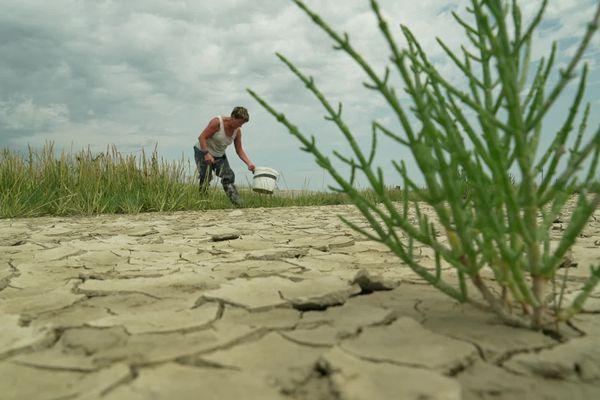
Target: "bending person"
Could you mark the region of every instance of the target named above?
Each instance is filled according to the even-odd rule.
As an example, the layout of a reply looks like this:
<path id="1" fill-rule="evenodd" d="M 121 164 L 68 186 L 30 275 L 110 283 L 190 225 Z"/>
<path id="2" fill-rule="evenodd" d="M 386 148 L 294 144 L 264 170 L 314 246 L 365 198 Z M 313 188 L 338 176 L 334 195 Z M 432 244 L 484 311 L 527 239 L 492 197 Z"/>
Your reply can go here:
<path id="1" fill-rule="evenodd" d="M 254 171 L 255 167 L 246 154 L 242 145 L 242 135 L 241 126 L 250 120 L 247 109 L 243 107 L 235 107 L 229 117 L 219 116 L 212 118 L 198 138 L 198 142 L 194 146 L 194 154 L 199 176 L 199 187 L 202 194 L 206 192 L 212 178 L 213 170 L 220 179 L 224 190 L 231 202 L 237 206 L 241 206 L 242 202 L 234 183 L 235 176 L 228 162 L 225 150 L 233 142 L 238 157 L 248 166 L 249 171 Z"/>

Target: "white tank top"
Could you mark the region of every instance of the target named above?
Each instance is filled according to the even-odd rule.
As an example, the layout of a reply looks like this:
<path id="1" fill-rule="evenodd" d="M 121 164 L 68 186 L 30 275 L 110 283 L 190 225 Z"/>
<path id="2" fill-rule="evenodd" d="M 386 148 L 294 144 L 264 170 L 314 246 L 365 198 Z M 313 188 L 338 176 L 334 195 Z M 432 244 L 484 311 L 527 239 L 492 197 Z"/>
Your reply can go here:
<path id="1" fill-rule="evenodd" d="M 238 130 L 236 129 L 231 137 L 227 136 L 225 132 L 223 120 L 221 116 L 217 116 L 219 123 L 219 130 L 207 140 L 208 150 L 210 154 L 216 157 L 222 157 L 225 153 L 226 148 L 234 141 L 237 135 Z M 200 149 L 201 149 L 199 142 L 196 142 L 195 146 Z"/>

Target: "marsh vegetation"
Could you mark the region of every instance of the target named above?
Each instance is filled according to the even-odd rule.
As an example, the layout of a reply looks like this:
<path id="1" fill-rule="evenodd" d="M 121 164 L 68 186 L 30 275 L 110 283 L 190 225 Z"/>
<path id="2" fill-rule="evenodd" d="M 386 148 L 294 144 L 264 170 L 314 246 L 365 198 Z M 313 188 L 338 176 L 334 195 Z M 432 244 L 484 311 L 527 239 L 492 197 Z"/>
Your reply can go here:
<path id="1" fill-rule="evenodd" d="M 383 68 L 371 64 L 354 46 L 348 34 L 336 31 L 317 13 L 300 0 L 293 1 L 333 43 L 335 49 L 348 55 L 364 72 L 366 89 L 383 98 L 401 128 L 395 131 L 376 120 L 372 121 L 372 143 L 370 147 L 360 145 L 355 134 L 345 120 L 342 103 L 332 103 L 322 92 L 316 82 L 282 54 L 276 54 L 325 110 L 325 118 L 335 124 L 350 146 L 351 154 L 332 154 L 352 170 L 348 179 L 321 150 L 317 138 L 305 134 L 286 116 L 251 89 L 249 93 L 286 128 L 333 178 L 339 191 L 347 194 L 369 222 L 371 230 L 366 230 L 348 221 L 349 225 L 373 240 L 385 244 L 419 276 L 450 297 L 493 312 L 507 324 L 539 330 L 551 329 L 578 313 L 600 279 L 600 265 L 591 265 L 589 276 L 576 298 L 567 305 L 563 300 L 564 276 L 558 272 L 564 258 L 600 204 L 600 184 L 597 173 L 600 154 L 600 128 L 594 127 L 591 135 L 585 135 L 591 106 L 583 104 L 589 67 L 582 60 L 600 21 L 600 3 L 593 15 L 571 57 L 559 68 L 556 42 L 549 53 L 533 64 L 531 57 L 536 32 L 543 18 L 548 1 L 543 1 L 531 18 L 525 19 L 517 0 L 472 0 L 466 13 L 453 13 L 457 24 L 464 28 L 466 43 L 454 51 L 441 38 L 436 41 L 466 80 L 466 84 L 458 84 L 445 76 L 436 66 L 408 26 L 389 26 L 376 0 L 370 1 L 381 35 L 389 49 L 389 64 Z M 402 159 L 392 163 L 409 196 L 403 196 L 403 206 L 399 208 L 388 195 L 385 172 L 375 165 L 378 136 L 384 136 L 410 151 L 425 181 L 425 188 L 419 187 Z M 554 129 L 549 141 L 542 140 L 543 124 L 557 99 L 566 94 L 565 88 L 574 81 L 576 89 L 569 107 L 563 109 L 563 123 Z M 563 235 L 555 246 L 550 246 L 552 224 L 574 197 L 576 205 Z M 417 244 L 430 247 L 435 252 L 436 270 L 430 270 L 416 260 L 413 253 Z M 356 175 L 364 176 L 377 196 L 376 202 L 364 196 L 353 184 Z M 455 279 L 441 274 L 443 262 L 455 269 Z M 414 208 L 419 220 L 412 224 L 407 215 Z M 425 207 L 434 209 L 434 218 L 422 211 Z M 493 280 L 484 279 L 484 273 L 490 270 Z"/>
<path id="2" fill-rule="evenodd" d="M 233 207 L 216 180 L 206 195 L 199 194 L 197 178 L 194 174 L 195 166 L 183 158 L 178 161 L 166 161 L 159 156 L 156 147 L 152 153 L 124 154 L 114 146 L 109 146 L 104 152 L 57 150 L 52 143 L 47 143 L 42 149 L 30 148 L 24 153 L 7 149 L 0 150 L 0 218 L 19 217 L 86 215 L 113 213 L 166 212 L 189 210 L 225 209 Z M 251 190 L 251 182 L 241 183 L 240 190 L 246 207 L 280 207 L 341 204 L 349 203 L 349 199 L 345 194 L 322 191 L 298 190 L 276 190 L 273 195 L 256 193 Z M 398 198 L 401 192 L 391 189 L 392 195 Z"/>

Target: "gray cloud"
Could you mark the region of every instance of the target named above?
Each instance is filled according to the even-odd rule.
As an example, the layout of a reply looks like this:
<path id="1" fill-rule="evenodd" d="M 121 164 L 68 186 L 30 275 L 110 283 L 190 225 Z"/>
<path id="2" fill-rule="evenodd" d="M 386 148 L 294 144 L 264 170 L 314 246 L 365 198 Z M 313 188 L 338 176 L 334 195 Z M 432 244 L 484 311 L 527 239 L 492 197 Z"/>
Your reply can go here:
<path id="1" fill-rule="evenodd" d="M 279 0 L 228 0 L 186 1 L 182 0 L 78 1 L 2 0 L 0 20 L 0 147 L 20 148 L 52 139 L 59 146 L 102 148 L 113 143 L 122 151 L 133 151 L 158 143 L 159 152 L 167 158 L 179 159 L 182 153 L 189 157 L 191 144 L 211 117 L 217 114 L 227 114 L 234 105 L 247 105 L 251 110 L 251 122 L 245 129 L 245 146 L 254 162 L 279 168 L 288 176 L 287 183 L 293 187 L 301 186 L 305 176 L 322 176 L 308 155 L 297 151 L 298 144 L 246 94 L 245 87 L 251 87 L 287 114 L 309 133 L 315 133 L 325 150 L 340 146 L 340 136 L 322 118 L 323 112 L 313 98 L 275 56 L 274 51 L 283 53 L 306 73 L 314 76 L 323 91 L 335 102 L 343 100 L 349 124 L 355 127 L 361 143 L 368 145 L 369 121 L 373 118 L 389 119 L 381 100 L 365 91 L 361 84 L 365 76 L 346 56 L 331 49 L 331 43 L 292 3 Z M 382 8 L 395 31 L 400 23 L 410 26 L 438 66 L 459 82 L 462 75 L 452 68 L 435 41 L 438 35 L 455 49 L 464 39 L 450 16 L 451 11 L 462 11 L 468 1 L 458 0 L 442 3 L 436 0 L 405 1 L 381 0 Z M 366 1 L 327 2 L 310 0 L 308 4 L 321 13 L 337 29 L 348 32 L 357 48 L 382 71 L 388 53 Z M 593 0 L 551 2 L 548 12 L 550 21 L 541 32 L 536 49 L 542 54 L 552 40 L 568 41 L 578 36 L 593 7 Z M 405 157 L 405 152 L 383 148 L 382 159 Z M 532 2 L 524 2 L 526 15 L 532 15 Z M 239 173 L 244 174 L 243 164 L 233 162 Z M 599 58 L 596 50 L 590 61 Z"/>

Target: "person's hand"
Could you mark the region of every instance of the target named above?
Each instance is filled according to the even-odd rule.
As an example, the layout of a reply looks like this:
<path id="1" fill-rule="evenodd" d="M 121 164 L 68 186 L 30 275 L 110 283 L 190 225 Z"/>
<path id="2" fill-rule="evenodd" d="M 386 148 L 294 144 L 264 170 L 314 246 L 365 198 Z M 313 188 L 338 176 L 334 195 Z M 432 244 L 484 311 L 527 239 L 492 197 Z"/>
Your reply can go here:
<path id="1" fill-rule="evenodd" d="M 204 156 L 204 159 L 206 163 L 210 165 L 214 164 L 215 161 L 214 158 L 211 154 L 207 152 Z"/>
<path id="2" fill-rule="evenodd" d="M 248 166 L 248 170 L 252 172 L 254 172 L 255 168 L 256 168 L 254 164 L 253 163 L 249 163 Z"/>

